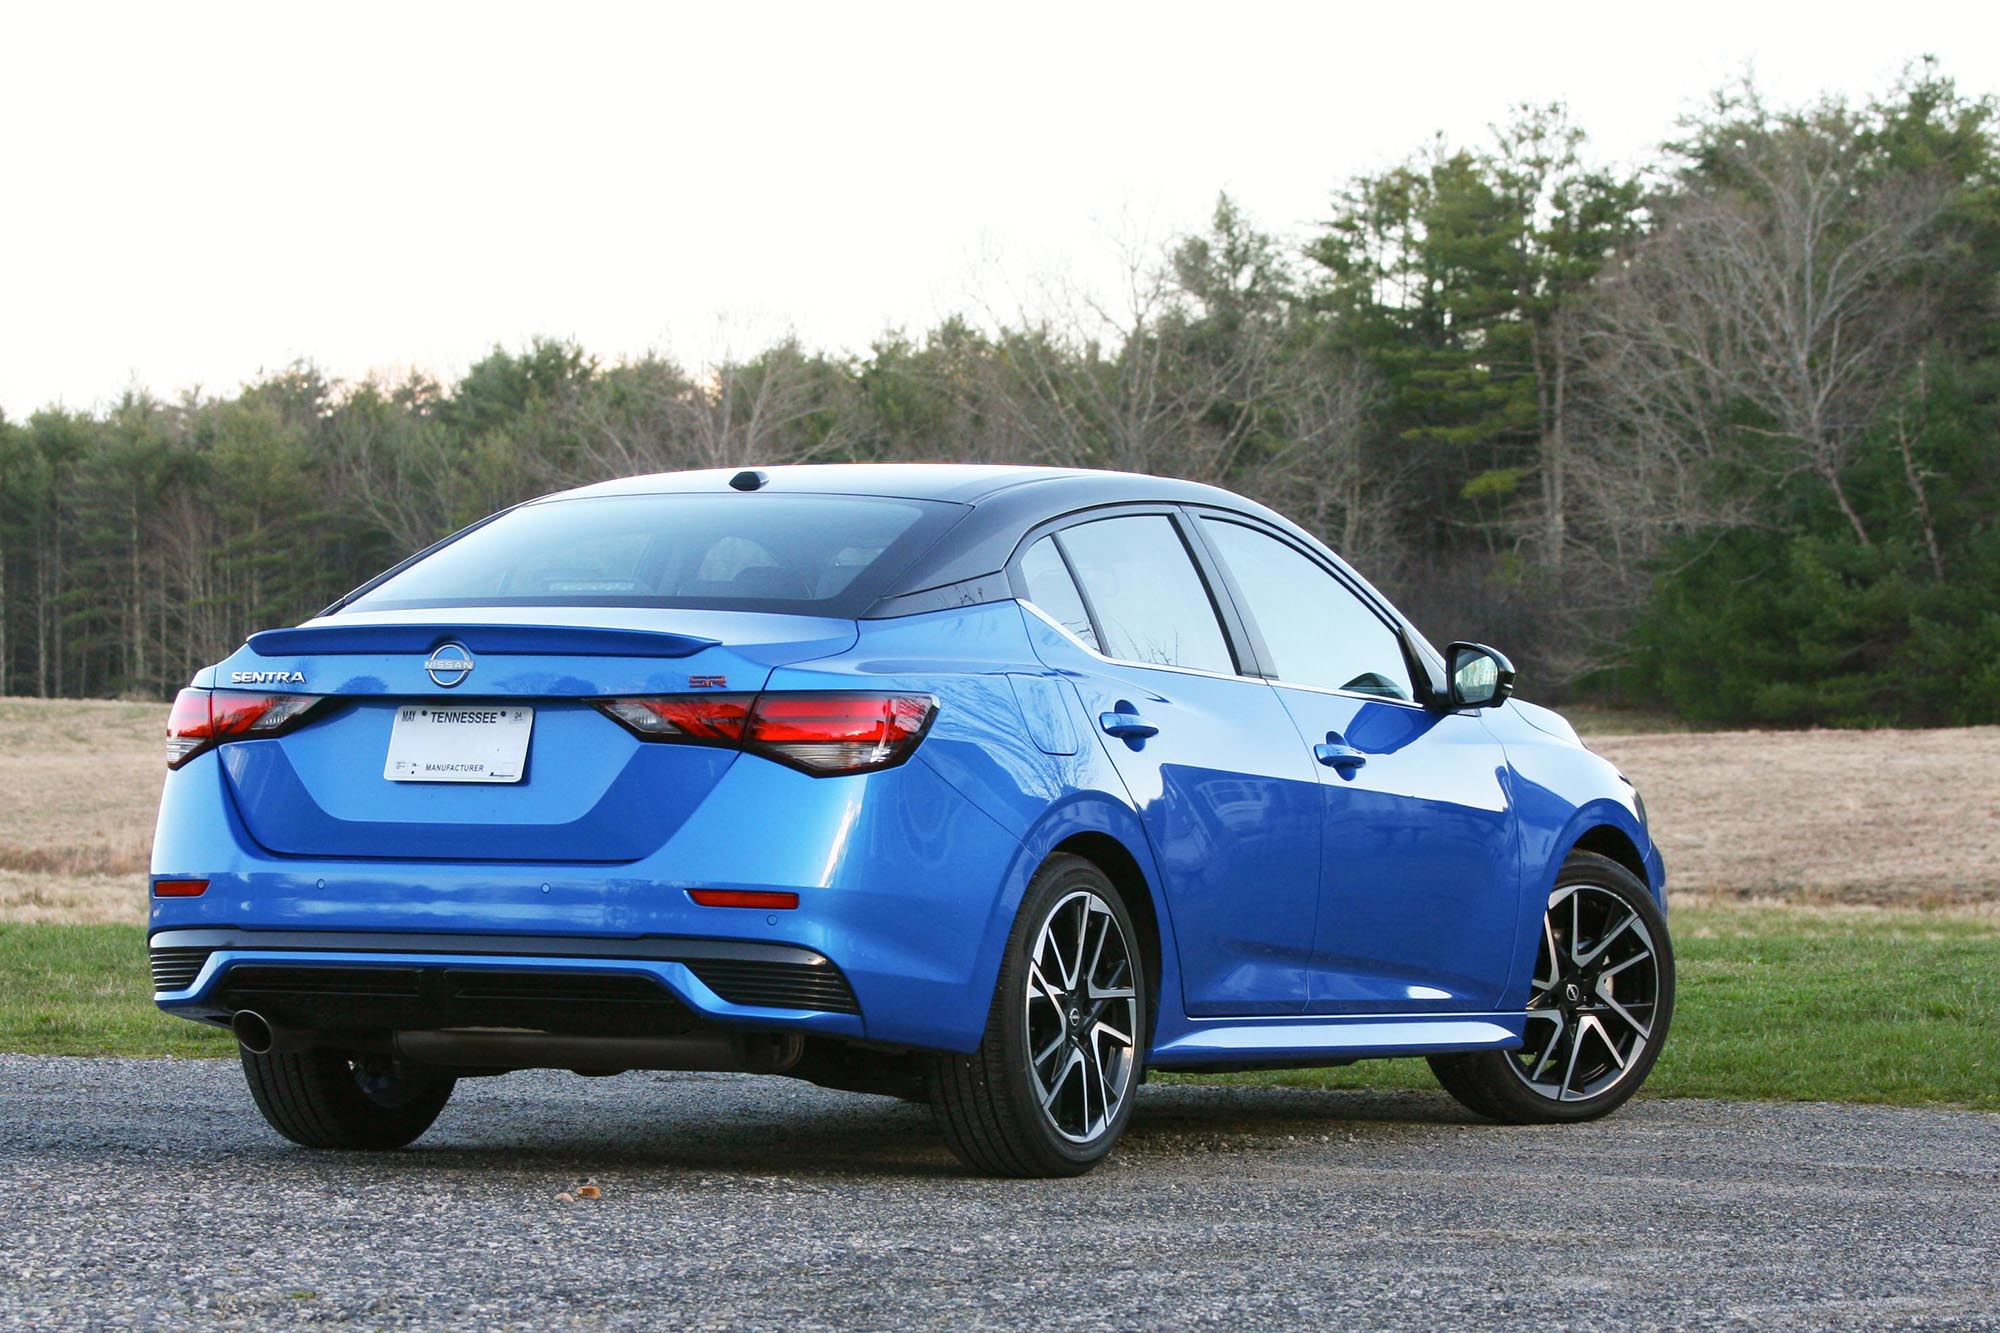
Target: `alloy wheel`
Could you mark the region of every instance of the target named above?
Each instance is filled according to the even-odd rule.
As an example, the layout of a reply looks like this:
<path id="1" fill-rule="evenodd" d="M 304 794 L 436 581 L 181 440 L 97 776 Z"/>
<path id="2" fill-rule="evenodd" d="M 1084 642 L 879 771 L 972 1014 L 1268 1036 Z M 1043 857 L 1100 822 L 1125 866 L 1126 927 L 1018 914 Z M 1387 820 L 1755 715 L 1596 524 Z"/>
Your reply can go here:
<path id="1" fill-rule="evenodd" d="M 1560 887 L 1549 896 L 1523 1047 L 1511 1055 L 1509 1065 L 1529 1091 L 1555 1102 L 1583 1101 L 1611 1090 L 1641 1063 L 1639 1058 L 1654 1037 L 1660 997 L 1660 972 L 1657 947 L 1646 921 L 1623 898 L 1606 888 L 1586 884 Z"/>
<path id="2" fill-rule="evenodd" d="M 1109 905 L 1095 893 L 1080 889 L 1060 899 L 1041 923 L 1026 972 L 1024 1001 L 1029 1074 L 1044 1117 L 1057 1133 L 1072 1143 L 1091 1143 L 1112 1124 L 1132 1087 L 1139 1016 L 1131 945 Z"/>

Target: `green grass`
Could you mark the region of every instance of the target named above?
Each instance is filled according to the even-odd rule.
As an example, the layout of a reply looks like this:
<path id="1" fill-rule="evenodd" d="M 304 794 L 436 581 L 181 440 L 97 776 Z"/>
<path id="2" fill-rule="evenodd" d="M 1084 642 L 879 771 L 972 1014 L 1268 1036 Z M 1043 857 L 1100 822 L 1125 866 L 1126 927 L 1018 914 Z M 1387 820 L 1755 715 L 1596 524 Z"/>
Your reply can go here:
<path id="1" fill-rule="evenodd" d="M 2000 1111 L 2000 921 L 1934 913 L 1724 907 L 1677 910 L 1673 917 L 1680 967 L 1679 1005 L 1671 1038 L 1646 1090 L 1654 1096 L 1952 1104 Z M 141 929 L 121 926 L 0 925 L 0 1051 L 85 1055 L 226 1056 L 232 1047 L 222 1031 L 164 1017 L 151 1007 Z M 1435 1086 L 1421 1060 L 1368 1061 L 1344 1068 L 1211 1077 L 1308 1087 L 1391 1088 Z"/>
<path id="2" fill-rule="evenodd" d="M 0 923 L 0 1052 L 79 1055 L 216 1056 L 231 1054 L 234 1047 L 226 1031 L 162 1015 L 151 1003 L 144 930 L 137 926 Z"/>
<path id="3" fill-rule="evenodd" d="M 2000 922 L 1932 913 L 1727 907 L 1680 910 L 1672 915 L 1679 971 L 1677 1009 L 1670 1037 L 1645 1090 L 1654 1096 L 1956 1105 L 2000 1111 Z M 1327 1069 L 1207 1077 L 1318 1088 L 1434 1088 L 1427 1066 L 1420 1060 L 1385 1060 Z"/>

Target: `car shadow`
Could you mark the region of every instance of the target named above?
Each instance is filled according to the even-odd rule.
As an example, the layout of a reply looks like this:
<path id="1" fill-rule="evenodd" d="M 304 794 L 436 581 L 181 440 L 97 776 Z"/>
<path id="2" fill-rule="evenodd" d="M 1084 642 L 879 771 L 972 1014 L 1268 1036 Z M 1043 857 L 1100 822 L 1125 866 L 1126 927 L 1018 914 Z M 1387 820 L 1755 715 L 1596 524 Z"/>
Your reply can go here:
<path id="1" fill-rule="evenodd" d="M 486 1171 L 503 1168 L 559 1171 L 577 1175 L 648 1169 L 796 1179 L 874 1177 L 965 1177 L 967 1171 L 949 1154 L 926 1106 L 883 1097 L 832 1093 L 802 1086 L 760 1095 L 737 1084 L 720 1086 L 710 1115 L 701 1115 L 702 1097 L 675 1096 L 669 1111 L 642 1090 L 600 1100 L 581 1117 L 577 1101 L 516 1103 L 501 1095 L 453 1104 L 431 1135 L 397 1160 L 419 1169 Z M 1248 1151 L 1283 1151 L 1300 1137 L 1404 1135 L 1430 1126 L 1480 1124 L 1442 1093 L 1173 1084 L 1142 1088 L 1120 1155 L 1168 1153 L 1221 1140 Z"/>

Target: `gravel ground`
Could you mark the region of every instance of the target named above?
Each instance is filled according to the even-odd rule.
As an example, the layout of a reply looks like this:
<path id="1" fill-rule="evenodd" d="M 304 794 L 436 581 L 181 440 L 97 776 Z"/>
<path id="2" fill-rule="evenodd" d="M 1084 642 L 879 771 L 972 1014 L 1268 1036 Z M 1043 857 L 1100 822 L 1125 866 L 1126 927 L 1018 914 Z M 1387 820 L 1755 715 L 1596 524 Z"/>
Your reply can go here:
<path id="1" fill-rule="evenodd" d="M 1473 1124 L 1441 1096 L 1174 1085 L 1145 1088 L 1129 1138 L 1104 1168 L 1078 1182 L 997 1182 L 966 1177 L 941 1147 L 920 1107 L 738 1076 L 631 1074 L 603 1081 L 542 1072 L 466 1083 L 437 1127 L 411 1151 L 377 1157 L 307 1153 L 277 1140 L 255 1115 L 233 1063 L 0 1057 L 0 1328 L 335 1325 L 440 1327 L 1059 1325 L 1151 1326 L 2000 1328 L 2000 1116 L 1883 1108 L 1642 1101 L 1598 1125 L 1528 1130 Z M 601 1198 L 560 1201 L 588 1181 Z"/>

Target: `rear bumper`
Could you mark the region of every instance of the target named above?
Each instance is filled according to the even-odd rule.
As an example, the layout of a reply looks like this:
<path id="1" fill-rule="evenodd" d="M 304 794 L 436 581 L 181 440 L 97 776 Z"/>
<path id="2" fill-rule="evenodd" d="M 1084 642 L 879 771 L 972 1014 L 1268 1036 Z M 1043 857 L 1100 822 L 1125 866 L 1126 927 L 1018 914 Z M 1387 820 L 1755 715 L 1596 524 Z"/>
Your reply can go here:
<path id="1" fill-rule="evenodd" d="M 154 852 L 153 876 L 208 880 L 201 897 L 152 899 L 152 947 L 204 951 L 164 973 L 155 1000 L 167 1012 L 214 1021 L 241 1005 L 248 968 L 323 969 L 324 992 L 315 1000 L 294 985 L 285 1000 L 301 1017 L 357 1024 L 355 989 L 401 989 L 435 1005 L 471 973 L 542 979 L 557 992 L 561 979 L 632 978 L 707 1025 L 842 1036 L 916 1048 L 970 1051 L 983 1028 L 1025 853 L 1020 842 L 917 759 L 893 770 L 820 780 L 763 760 L 738 762 L 656 852 L 635 861 L 611 864 L 295 857 L 260 847 L 243 826 L 212 752 L 168 776 Z M 796 910 L 698 907 L 686 890 L 704 887 L 795 891 Z"/>
<path id="2" fill-rule="evenodd" d="M 319 1033 L 442 1030 L 460 1028 L 523 1028 L 596 1036 L 665 1036 L 704 1026 L 769 1027 L 839 1036 L 861 1036 L 860 1008 L 844 975 L 825 957 L 808 950 L 770 944 L 706 940 L 451 936 L 350 932 L 167 930 L 153 935 L 149 950 L 158 1004 L 166 1011 L 197 1020 L 224 1021 L 238 1009 L 252 1009 L 288 1027 Z"/>

